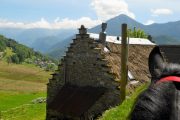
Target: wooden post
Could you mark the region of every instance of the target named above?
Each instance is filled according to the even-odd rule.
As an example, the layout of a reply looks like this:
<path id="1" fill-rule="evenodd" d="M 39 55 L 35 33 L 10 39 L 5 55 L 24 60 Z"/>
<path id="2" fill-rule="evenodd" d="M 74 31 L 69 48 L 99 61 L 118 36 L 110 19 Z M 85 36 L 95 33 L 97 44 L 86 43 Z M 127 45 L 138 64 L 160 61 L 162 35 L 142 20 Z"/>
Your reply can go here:
<path id="1" fill-rule="evenodd" d="M 121 38 L 122 36 L 121 42 L 122 46 L 121 47 L 121 74 L 120 89 L 120 98 L 121 96 L 120 101 L 121 104 L 125 99 L 126 97 L 126 91 L 127 77 L 128 79 L 127 75 L 128 73 L 127 66 L 128 52 L 127 37 L 127 24 L 122 24 L 122 31 Z"/>

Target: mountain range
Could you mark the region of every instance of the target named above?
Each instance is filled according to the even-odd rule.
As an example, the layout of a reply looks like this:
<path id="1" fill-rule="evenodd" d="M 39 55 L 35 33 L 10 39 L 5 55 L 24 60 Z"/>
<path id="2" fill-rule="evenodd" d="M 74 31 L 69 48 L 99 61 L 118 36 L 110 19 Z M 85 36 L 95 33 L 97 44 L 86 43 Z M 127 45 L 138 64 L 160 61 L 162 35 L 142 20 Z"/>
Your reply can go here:
<path id="1" fill-rule="evenodd" d="M 180 21 L 173 22 L 163 23 L 160 24 L 156 23 L 149 25 L 145 25 L 136 21 L 129 17 L 125 15 L 120 15 L 107 21 L 107 27 L 106 32 L 109 36 L 110 35 L 116 36 L 121 35 L 121 24 L 126 23 L 130 29 L 134 29 L 134 27 L 144 30 L 145 32 L 146 33 L 152 36 L 153 36 L 154 39 L 153 40 L 159 44 L 159 36 L 164 36 L 165 41 L 160 43 L 163 44 L 174 44 L 172 41 L 172 43 L 167 40 L 172 40 L 168 38 L 171 38 L 177 42 L 179 45 L 180 41 Z M 95 27 L 90 29 L 89 32 L 95 33 L 99 33 L 101 30 L 101 25 L 99 25 Z"/>
<path id="2" fill-rule="evenodd" d="M 7 37 L 15 39 L 19 42 L 37 50 L 43 53 L 49 54 L 49 55 L 53 57 L 58 58 L 64 54 L 64 52 L 74 36 L 75 33 L 77 33 L 77 30 L 73 29 L 66 29 L 68 30 L 62 29 L 28 29 L 8 28 L 0 28 L 0 34 L 4 35 Z M 107 26 L 106 32 L 108 36 L 109 35 L 117 36 L 121 35 L 121 24 L 126 23 L 128 24 L 128 28 L 133 29 L 136 27 L 136 29 L 141 29 L 145 31 L 145 32 L 153 37 L 153 41 L 155 41 L 157 45 L 158 44 L 180 44 L 180 21 L 171 22 L 158 24 L 159 23 L 155 23 L 150 25 L 145 25 L 139 22 L 138 22 L 131 18 L 125 15 L 119 15 L 107 21 L 106 20 Z M 98 25 L 94 27 L 89 29 L 88 28 L 88 32 L 100 34 L 99 33 L 101 30 L 101 25 Z"/>
<path id="3" fill-rule="evenodd" d="M 36 28 L 30 29 L 12 28 L 0 28 L 0 34 L 12 39 L 14 39 L 18 42 L 34 49 L 34 50 L 39 51 L 43 53 L 47 53 L 51 47 L 61 41 L 62 41 L 68 37 L 73 34 L 75 34 L 76 30 L 72 29 L 48 29 Z"/>

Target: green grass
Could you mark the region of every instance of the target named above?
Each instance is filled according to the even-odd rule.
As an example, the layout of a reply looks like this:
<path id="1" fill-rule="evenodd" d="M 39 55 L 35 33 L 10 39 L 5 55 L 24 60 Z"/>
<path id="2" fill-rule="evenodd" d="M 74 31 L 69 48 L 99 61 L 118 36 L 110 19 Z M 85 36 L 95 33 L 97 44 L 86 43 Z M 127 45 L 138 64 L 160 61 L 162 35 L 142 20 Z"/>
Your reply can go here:
<path id="1" fill-rule="evenodd" d="M 23 64 L 19 65 L 15 64 L 9 64 L 9 66 L 6 62 L 0 61 L 0 119 L 7 120 L 44 120 L 45 118 L 46 103 L 36 104 L 32 104 L 32 100 L 33 100 L 40 97 L 46 97 L 46 85 L 48 81 L 48 80 L 51 76 L 51 72 L 47 72 L 33 65 Z"/>
<path id="2" fill-rule="evenodd" d="M 27 92 L 41 92 L 46 91 L 46 85 L 48 81 L 48 78 L 52 77 L 50 76 L 51 72 L 47 72 L 35 66 L 31 65 L 24 64 L 20 65 L 14 64 L 8 64 L 2 61 L 0 61 L 0 90 L 6 91 L 10 91 Z"/>
<path id="3" fill-rule="evenodd" d="M 8 91 L 4 92 L 1 91 L 0 94 L 0 120 L 2 119 L 5 120 L 44 120 L 45 118 L 46 109 L 46 105 L 45 103 L 33 104 L 32 101 L 40 97 L 46 97 L 46 96 L 45 92 L 41 93 L 20 93 L 6 92 Z"/>
<path id="4" fill-rule="evenodd" d="M 45 119 L 46 109 L 46 105 L 45 103 L 37 104 L 33 104 L 31 101 L 39 97 L 46 97 L 46 84 L 48 80 L 51 76 L 50 77 L 50 72 L 46 72 L 39 68 L 33 65 L 29 65 L 25 64 L 20 65 L 12 64 L 8 65 L 7 63 L 0 61 L 0 120 L 43 120 Z M 128 114 L 133 106 L 134 102 L 141 91 L 142 92 L 147 86 L 147 84 L 138 88 L 132 96 L 128 99 L 124 101 L 122 105 L 116 107 L 106 111 L 100 119 L 101 120 L 126 120 Z"/>
<path id="5" fill-rule="evenodd" d="M 0 79 L 5 79 L 25 81 L 37 82 L 39 82 L 37 83 L 42 82 L 42 83 L 47 82 L 47 81 L 50 76 L 50 72 L 46 72 L 43 70 L 37 67 L 32 65 L 22 64 L 19 65 L 15 64 L 8 64 L 2 61 L 0 61 Z"/>
<path id="6" fill-rule="evenodd" d="M 33 99 L 40 97 L 46 97 L 46 94 L 44 93 L 21 93 L 5 91 L 0 91 L 0 111 L 5 111 L 9 109 L 14 108 L 21 105 L 30 103 Z"/>
<path id="7" fill-rule="evenodd" d="M 147 88 L 148 84 L 145 84 L 141 86 L 136 89 L 134 93 L 129 97 L 131 98 L 126 99 L 122 104 L 116 107 L 112 108 L 110 110 L 104 111 L 106 112 L 102 115 L 103 116 L 98 119 L 100 120 L 127 120 L 127 118 L 132 109 L 137 97 L 138 97 L 139 94 Z"/>
<path id="8" fill-rule="evenodd" d="M 29 104 L 23 105 L 17 108 L 11 109 L 9 109 L 9 110 L 5 112 L 1 112 L 1 116 L 0 118 L 2 118 L 4 120 L 45 120 L 46 109 L 44 108 L 46 108 L 46 104 L 45 103 L 41 103 L 39 104 Z"/>

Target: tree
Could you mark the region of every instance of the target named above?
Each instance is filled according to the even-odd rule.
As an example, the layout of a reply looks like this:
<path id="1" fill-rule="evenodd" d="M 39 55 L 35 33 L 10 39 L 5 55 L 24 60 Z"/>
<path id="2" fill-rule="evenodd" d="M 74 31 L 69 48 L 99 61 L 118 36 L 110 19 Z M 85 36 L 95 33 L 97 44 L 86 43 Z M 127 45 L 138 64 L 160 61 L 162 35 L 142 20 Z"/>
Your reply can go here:
<path id="1" fill-rule="evenodd" d="M 8 64 L 12 62 L 11 58 L 12 56 L 13 55 L 14 55 L 12 48 L 8 47 L 6 47 L 6 49 L 4 51 L 4 55 L 3 55 L 5 59 L 8 63 Z"/>
<path id="2" fill-rule="evenodd" d="M 56 69 L 56 65 L 53 63 L 49 63 L 46 68 L 46 71 L 55 71 Z"/>
<path id="3" fill-rule="evenodd" d="M 17 55 L 15 54 L 11 56 L 11 60 L 13 64 L 14 63 L 19 64 L 19 59 Z"/>
<path id="4" fill-rule="evenodd" d="M 6 44 L 4 40 L 0 39 L 0 52 L 4 51 L 6 47 Z"/>
<path id="5" fill-rule="evenodd" d="M 133 31 L 130 29 L 128 29 L 128 36 L 132 38 L 147 38 L 148 35 L 143 31 L 144 30 L 138 29 L 136 31 L 136 27 L 134 27 Z"/>

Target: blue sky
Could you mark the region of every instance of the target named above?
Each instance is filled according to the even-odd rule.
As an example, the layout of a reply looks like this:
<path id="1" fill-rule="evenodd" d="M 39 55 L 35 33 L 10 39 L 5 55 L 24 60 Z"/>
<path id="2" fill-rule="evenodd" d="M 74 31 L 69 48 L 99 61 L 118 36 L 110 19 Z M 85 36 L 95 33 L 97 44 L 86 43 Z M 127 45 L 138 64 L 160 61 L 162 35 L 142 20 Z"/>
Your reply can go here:
<path id="1" fill-rule="evenodd" d="M 158 23 L 163 23 L 171 21 L 175 21 L 180 20 L 180 7 L 177 5 L 180 5 L 180 0 L 0 0 L 0 27 L 9 27 L 32 28 L 58 28 L 62 29 L 71 28 L 75 28 L 84 23 L 87 27 L 91 27 L 96 25 L 120 14 L 125 14 L 140 22 L 144 24 L 150 24 L 155 22 Z"/>

